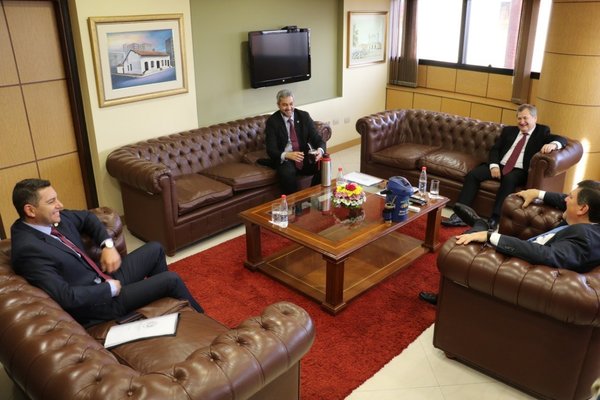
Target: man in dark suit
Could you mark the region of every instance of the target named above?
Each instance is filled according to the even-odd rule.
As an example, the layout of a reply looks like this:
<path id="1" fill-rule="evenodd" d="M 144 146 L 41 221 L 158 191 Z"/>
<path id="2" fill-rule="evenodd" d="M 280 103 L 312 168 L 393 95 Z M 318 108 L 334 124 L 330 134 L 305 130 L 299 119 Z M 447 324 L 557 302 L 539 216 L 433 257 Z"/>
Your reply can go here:
<path id="1" fill-rule="evenodd" d="M 151 242 L 134 251 L 122 259 L 104 226 L 93 213 L 86 211 L 73 211 L 64 209 L 49 181 L 40 179 L 26 179 L 16 184 L 13 193 L 13 203 L 20 217 L 11 227 L 11 238 L 12 244 L 11 257 L 14 270 L 33 285 L 42 289 L 85 327 L 104 321 L 120 318 L 153 301 L 165 297 L 171 297 L 188 300 L 191 306 L 199 312 L 204 312 L 176 273 L 168 271 L 164 251 L 158 243 Z M 94 242 L 102 247 L 100 265 L 97 265 L 84 254 L 81 234 L 87 234 Z"/>
<path id="2" fill-rule="evenodd" d="M 277 173 L 283 194 L 289 194 L 297 191 L 297 175 L 313 175 L 311 185 L 320 184 L 320 174 L 318 174 L 318 163 L 326 150 L 326 144 L 316 130 L 314 123 L 309 114 L 294 107 L 294 98 L 291 91 L 285 89 L 278 92 L 276 97 L 279 110 L 274 113 L 268 118 L 265 129 L 266 141 L 266 150 Z M 315 157 L 311 159 L 308 155 L 311 150 L 315 153 Z"/>
<path id="3" fill-rule="evenodd" d="M 500 180 L 500 186 L 496 197 L 492 214 L 488 222 L 492 231 L 496 228 L 499 218 L 501 208 L 505 198 L 519 187 L 524 186 L 527 181 L 529 166 L 532 157 L 536 152 L 548 153 L 563 148 L 567 143 L 566 139 L 560 136 L 552 134 L 549 127 L 537 123 L 537 109 L 532 105 L 524 104 L 518 107 L 517 114 L 518 126 L 508 126 L 503 129 L 498 139 L 490 151 L 489 162 L 480 165 L 472 170 L 466 175 L 463 188 L 456 202 L 469 206 L 473 203 L 482 181 L 493 179 Z M 449 218 L 442 221 L 442 225 L 449 226 L 467 226 L 454 212 Z"/>
<path id="4" fill-rule="evenodd" d="M 528 240 L 524 240 L 490 231 L 488 223 L 477 215 L 474 210 L 457 202 L 456 211 L 473 228 L 461 235 L 457 236 L 457 244 L 467 244 L 471 242 L 488 242 L 494 246 L 498 252 L 520 258 L 533 264 L 546 265 L 557 268 L 564 268 L 579 272 L 586 272 L 600 265 L 600 199 L 600 181 L 590 180 L 585 180 L 578 183 L 577 187 L 569 194 L 547 192 L 536 189 L 527 189 L 516 194 L 524 199 L 522 207 L 526 207 L 533 201 L 537 199 L 541 200 L 546 204 L 563 211 L 563 221 L 554 229 Z M 418 295 L 421 299 L 432 304 L 437 304 L 437 293 L 423 291 Z"/>

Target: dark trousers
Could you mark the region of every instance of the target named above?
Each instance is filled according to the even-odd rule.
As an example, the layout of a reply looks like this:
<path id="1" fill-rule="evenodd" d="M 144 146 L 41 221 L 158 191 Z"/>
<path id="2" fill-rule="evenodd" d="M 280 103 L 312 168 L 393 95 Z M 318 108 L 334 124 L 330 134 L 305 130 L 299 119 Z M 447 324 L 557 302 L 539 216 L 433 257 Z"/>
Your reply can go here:
<path id="1" fill-rule="evenodd" d="M 163 297 L 170 297 L 187 300 L 196 311 L 203 312 L 202 308 L 193 297 L 186 286 L 177 273 L 168 271 L 164 251 L 161 245 L 156 242 L 149 242 L 123 258 L 122 265 L 112 276 L 121 282 L 122 286 L 120 294 L 113 298 L 113 309 L 116 314 L 114 318 L 122 316 L 136 309 L 144 306 Z"/>
<path id="2" fill-rule="evenodd" d="M 297 175 L 309 176 L 312 175 L 311 186 L 317 185 L 321 183 L 321 175 L 318 169 L 318 164 L 312 164 L 307 161 L 308 157 L 304 158 L 303 168 L 300 170 L 297 169 L 294 162 L 287 160 L 276 166 L 276 169 L 281 189 L 283 194 L 290 194 L 295 192 L 298 190 Z"/>
<path id="3" fill-rule="evenodd" d="M 517 188 L 525 185 L 527 181 L 527 172 L 521 169 L 515 168 L 506 175 L 502 175 L 499 189 L 495 201 L 492 214 L 492 218 L 497 221 L 500 215 L 503 202 L 508 195 L 515 192 Z M 457 201 L 466 205 L 471 206 L 476 196 L 482 181 L 493 179 L 488 164 L 482 164 L 472 170 L 466 175 L 464 185 Z"/>

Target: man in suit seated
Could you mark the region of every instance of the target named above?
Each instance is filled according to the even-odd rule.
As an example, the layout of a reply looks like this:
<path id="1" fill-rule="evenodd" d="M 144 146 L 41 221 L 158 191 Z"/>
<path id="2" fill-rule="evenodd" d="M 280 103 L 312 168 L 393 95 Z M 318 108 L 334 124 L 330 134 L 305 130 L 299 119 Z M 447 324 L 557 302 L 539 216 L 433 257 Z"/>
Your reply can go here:
<path id="1" fill-rule="evenodd" d="M 489 243 L 495 247 L 497 251 L 503 254 L 520 258 L 532 264 L 546 265 L 557 268 L 564 268 L 583 273 L 589 271 L 600 264 L 600 194 L 600 181 L 585 180 L 578 183 L 577 187 L 569 194 L 547 192 L 536 189 L 527 189 L 516 194 L 524 199 L 523 207 L 527 207 L 533 200 L 540 199 L 546 204 L 563 211 L 563 222 L 557 227 L 548 232 L 526 240 L 521 239 L 491 231 L 487 222 L 478 216 L 473 209 L 457 202 L 455 210 L 459 217 L 473 228 L 458 236 L 456 243 L 464 245 L 474 242 Z M 423 300 L 433 304 L 437 304 L 437 294 L 429 292 L 422 292 L 418 295 Z"/>
<path id="2" fill-rule="evenodd" d="M 308 113 L 295 108 L 293 95 L 291 91 L 284 89 L 277 93 L 277 104 L 279 109 L 268 118 L 265 129 L 266 150 L 271 160 L 272 165 L 276 170 L 283 194 L 289 194 L 298 191 L 296 175 L 313 175 L 311 185 L 316 185 L 320 183 L 320 175 L 318 169 L 318 163 L 326 150 L 326 144 L 315 128 L 313 121 Z"/>
<path id="3" fill-rule="evenodd" d="M 14 270 L 31 284 L 42 289 L 85 327 L 104 321 L 121 318 L 155 300 L 166 297 L 188 300 L 191 306 L 198 312 L 204 311 L 190 293 L 181 279 L 176 273 L 168 271 L 164 251 L 158 243 L 151 241 L 122 259 L 105 227 L 94 214 L 88 211 L 65 210 L 49 181 L 40 179 L 26 179 L 16 184 L 13 191 L 13 203 L 20 217 L 11 227 L 11 238 L 12 244 L 11 257 Z M 81 234 L 87 234 L 102 249 L 99 266 L 84 253 Z"/>
<path id="4" fill-rule="evenodd" d="M 567 143 L 566 139 L 560 136 L 551 134 L 549 126 L 537 124 L 537 110 L 535 106 L 528 104 L 524 104 L 518 107 L 517 114 L 518 126 L 510 126 L 504 127 L 498 139 L 490 151 L 488 163 L 483 163 L 472 170 L 466 175 L 464 184 L 457 202 L 469 206 L 473 203 L 481 183 L 486 180 L 495 179 L 500 181 L 500 186 L 495 201 L 492 215 L 488 221 L 489 228 L 494 230 L 499 220 L 500 211 L 505 198 L 519 187 L 524 186 L 527 182 L 530 160 L 536 152 L 548 153 L 563 148 Z M 463 220 L 455 213 L 441 222 L 443 226 L 467 226 Z"/>

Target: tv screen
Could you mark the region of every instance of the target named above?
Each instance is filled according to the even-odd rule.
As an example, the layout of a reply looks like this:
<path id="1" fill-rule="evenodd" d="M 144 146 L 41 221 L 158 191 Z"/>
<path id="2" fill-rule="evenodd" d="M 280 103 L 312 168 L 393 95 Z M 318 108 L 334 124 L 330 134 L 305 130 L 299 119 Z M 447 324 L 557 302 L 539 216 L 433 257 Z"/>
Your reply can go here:
<path id="1" fill-rule="evenodd" d="M 252 87 L 256 88 L 306 80 L 310 79 L 311 73 L 310 34 L 309 29 L 283 29 L 271 31 L 254 31 L 248 33 L 250 77 Z"/>

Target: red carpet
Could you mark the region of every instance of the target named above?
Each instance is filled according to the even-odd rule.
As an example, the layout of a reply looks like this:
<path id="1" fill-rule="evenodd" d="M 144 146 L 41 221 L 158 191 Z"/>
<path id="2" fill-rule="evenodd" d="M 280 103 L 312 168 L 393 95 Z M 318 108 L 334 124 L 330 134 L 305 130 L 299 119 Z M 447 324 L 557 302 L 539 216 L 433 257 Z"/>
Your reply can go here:
<path id="1" fill-rule="evenodd" d="M 259 272 L 253 273 L 242 266 L 246 253 L 244 235 L 170 265 L 170 269 L 180 274 L 194 295 L 210 316 L 233 328 L 248 317 L 258 315 L 269 304 L 283 300 L 290 301 L 303 307 L 313 318 L 316 328 L 316 340 L 310 351 L 301 363 L 301 386 L 302 400 L 343 399 L 405 348 L 434 322 L 436 308 L 418 299 L 418 293 L 422 290 L 437 291 L 439 275 L 435 266 L 436 254 L 426 254 L 409 266 L 349 303 L 348 307 L 335 317 L 324 312 L 317 303 L 288 288 Z M 263 233 L 263 254 L 269 254 L 289 243 L 270 233 Z M 424 237 L 425 218 L 421 218 L 410 226 L 402 228 L 403 232 L 420 238 Z M 442 243 L 452 235 L 462 232 L 464 228 L 442 228 L 440 232 Z"/>

